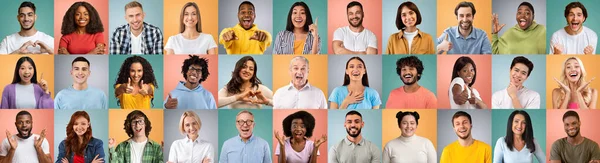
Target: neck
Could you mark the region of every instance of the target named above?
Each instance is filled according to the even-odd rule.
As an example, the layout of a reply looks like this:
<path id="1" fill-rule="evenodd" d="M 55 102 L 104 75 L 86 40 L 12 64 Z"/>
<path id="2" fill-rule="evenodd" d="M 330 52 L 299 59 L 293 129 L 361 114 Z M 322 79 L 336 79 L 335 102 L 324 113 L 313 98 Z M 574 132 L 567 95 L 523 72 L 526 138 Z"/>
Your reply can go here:
<path id="1" fill-rule="evenodd" d="M 143 25 L 142 28 L 141 28 L 137 30 L 130 28 L 131 31 L 133 35 L 138 36 L 140 33 L 141 35 L 141 33 L 143 30 Z"/>
<path id="2" fill-rule="evenodd" d="M 575 31 L 574 31 L 570 28 L 569 27 L 569 26 L 565 27 L 564 26 L 565 31 L 570 35 L 576 35 L 582 32 L 583 26 L 580 26 L 579 29 L 578 29 Z"/>
<path id="3" fill-rule="evenodd" d="M 306 30 L 305 32 L 303 27 L 295 27 L 292 32 L 295 34 L 304 34 L 308 33 Z"/>
<path id="4" fill-rule="evenodd" d="M 304 84 L 303 85 L 299 85 L 293 84 L 294 87 L 298 90 L 299 90 L 306 86 L 308 82 L 304 82 Z"/>
<path id="5" fill-rule="evenodd" d="M 27 85 L 31 84 L 30 80 L 29 82 L 26 82 L 22 80 L 18 83 L 22 85 Z"/>
<path id="6" fill-rule="evenodd" d="M 517 134 L 513 134 L 513 138 L 514 142 L 519 142 L 523 141 L 522 135 Z"/>
<path id="7" fill-rule="evenodd" d="M 242 83 L 242 88 L 245 89 L 251 89 L 252 85 L 249 81 L 244 81 L 243 85 Z"/>
<path id="8" fill-rule="evenodd" d="M 78 139 L 80 144 L 83 144 L 83 136 L 82 135 L 78 135 Z"/>
<path id="9" fill-rule="evenodd" d="M 22 29 L 21 30 L 18 34 L 21 36 L 26 36 L 24 37 L 33 36 L 37 31 L 33 26 L 32 28 L 28 30 Z"/>
<path id="10" fill-rule="evenodd" d="M 469 138 L 463 139 L 459 138 L 458 141 L 459 142 L 461 146 L 465 147 L 469 146 L 473 144 L 474 140 L 472 137 L 472 136 L 467 137 Z"/>
<path id="11" fill-rule="evenodd" d="M 353 27 L 351 24 L 349 27 L 351 31 L 356 32 L 358 33 L 363 31 L 364 29 L 365 28 L 361 25 L 357 27 Z"/>
<path id="12" fill-rule="evenodd" d="M 147 137 L 145 136 L 135 136 L 131 138 L 134 142 L 139 143 L 143 142 L 147 140 Z"/>
<path id="13" fill-rule="evenodd" d="M 182 34 L 183 36 L 187 38 L 191 38 L 197 36 L 199 34 L 198 30 L 197 32 L 194 26 L 194 28 L 190 27 L 186 27 L 186 28 Z"/>
<path id="14" fill-rule="evenodd" d="M 348 86 L 346 87 L 353 89 L 361 89 L 365 87 L 362 84 L 362 80 L 351 80 Z"/>
<path id="15" fill-rule="evenodd" d="M 409 32 L 415 32 L 417 30 L 416 26 L 411 26 L 413 27 L 406 27 L 404 31 Z"/>
<path id="16" fill-rule="evenodd" d="M 303 144 L 307 141 L 303 138 L 296 138 L 292 137 L 290 142 L 293 144 Z"/>
<path id="17" fill-rule="evenodd" d="M 253 136 L 251 135 L 247 138 L 245 138 L 240 136 L 243 142 L 245 143 Z"/>
<path id="18" fill-rule="evenodd" d="M 185 87 L 191 90 L 197 87 L 199 87 L 197 86 L 201 83 L 197 82 L 197 83 L 186 82 L 184 85 Z"/>
<path id="19" fill-rule="evenodd" d="M 351 141 L 352 143 L 357 144 L 362 140 L 362 135 L 358 135 L 357 137 L 352 137 L 349 135 L 347 135 L 347 139 Z"/>
<path id="20" fill-rule="evenodd" d="M 86 32 L 86 28 L 84 27 L 78 27 L 76 31 L 74 31 L 78 34 L 85 34 Z"/>
<path id="21" fill-rule="evenodd" d="M 417 84 L 419 83 L 413 83 L 415 84 L 408 85 L 404 85 L 403 88 L 406 93 L 413 93 L 417 91 L 420 87 L 421 86 Z"/>
<path id="22" fill-rule="evenodd" d="M 75 83 L 71 86 L 76 90 L 84 90 L 88 88 L 88 86 L 87 82 L 81 84 Z"/>
<path id="23" fill-rule="evenodd" d="M 458 26 L 459 30 L 459 33 L 465 38 L 469 36 L 469 35 L 472 31 L 472 29 L 473 27 L 470 28 L 466 30 L 464 30 L 459 27 Z"/>
<path id="24" fill-rule="evenodd" d="M 198 134 L 193 135 L 189 135 L 188 133 L 187 137 L 193 141 L 194 141 L 199 137 Z"/>
<path id="25" fill-rule="evenodd" d="M 401 137 L 408 138 L 410 138 L 414 136 L 416 134 L 411 135 L 407 135 L 401 134 Z"/>
<path id="26" fill-rule="evenodd" d="M 571 145 L 576 145 L 581 143 L 584 139 L 583 135 L 582 137 L 581 134 L 579 134 L 574 137 L 572 137 L 568 136 L 567 139 L 568 143 L 573 144 Z"/>

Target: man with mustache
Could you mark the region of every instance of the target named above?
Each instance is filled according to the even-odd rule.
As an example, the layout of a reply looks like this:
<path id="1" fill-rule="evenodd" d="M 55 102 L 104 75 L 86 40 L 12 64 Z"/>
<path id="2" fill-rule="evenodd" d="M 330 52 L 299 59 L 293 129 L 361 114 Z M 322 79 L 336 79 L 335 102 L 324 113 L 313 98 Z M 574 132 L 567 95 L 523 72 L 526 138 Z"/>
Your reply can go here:
<path id="1" fill-rule="evenodd" d="M 476 140 L 472 137 L 471 131 L 472 127 L 472 123 L 471 116 L 467 113 L 463 111 L 457 111 L 453 116 L 451 121 L 455 132 L 459 139 L 456 141 L 448 145 L 444 148 L 441 156 L 440 163 L 482 163 L 492 163 L 492 153 L 491 146 L 482 141 Z"/>
<path id="2" fill-rule="evenodd" d="M 160 29 L 157 27 L 148 23 L 144 22 L 145 14 L 143 10 L 142 4 L 137 1 L 132 1 L 125 5 L 125 18 L 128 24 L 117 27 L 110 40 L 110 47 L 109 54 L 119 54 L 123 55 L 130 54 L 163 54 L 163 35 Z"/>
<path id="3" fill-rule="evenodd" d="M 437 109 L 437 99 L 435 95 L 431 91 L 426 88 L 419 85 L 418 82 L 421 79 L 424 69 L 422 61 L 415 56 L 411 56 L 400 58 L 396 63 L 396 72 L 404 84 L 405 85 L 391 91 L 388 98 L 385 108 L 403 109 Z"/>
<path id="4" fill-rule="evenodd" d="M 82 57 L 76 57 L 72 62 L 72 68 L 70 72 L 73 79 L 73 84 L 69 87 L 64 89 L 57 93 L 54 102 L 54 109 L 108 109 L 107 98 L 103 91 L 99 89 L 92 87 L 88 86 L 87 80 L 91 72 L 90 67 L 90 62 L 86 58 Z"/>
<path id="5" fill-rule="evenodd" d="M 297 56 L 291 59 L 289 67 L 289 73 L 291 77 L 291 82 L 287 85 L 278 89 L 275 93 L 273 99 L 273 108 L 276 109 L 327 109 L 327 101 L 322 90 L 313 85 L 308 84 L 309 69 L 310 71 L 308 59 L 302 56 Z"/>
<path id="6" fill-rule="evenodd" d="M 222 30 L 220 34 L 219 43 L 223 45 L 226 50 L 227 54 L 263 54 L 266 49 L 270 46 L 272 39 L 271 35 L 268 31 L 260 30 L 254 22 L 256 15 L 255 11 L 255 7 L 252 2 L 247 1 L 243 1 L 238 8 L 238 17 L 239 23 L 235 26 L 230 28 L 226 28 Z"/>
<path id="7" fill-rule="evenodd" d="M 534 21 L 535 13 L 534 9 L 531 3 L 527 2 L 522 2 L 518 7 L 516 18 L 517 24 L 509 29 L 500 37 L 497 35 L 506 24 L 499 25 L 498 14 L 493 14 L 492 21 L 492 50 L 493 54 L 546 54 L 546 27 L 540 24 L 538 24 Z"/>
<path id="8" fill-rule="evenodd" d="M 476 10 L 472 2 L 463 1 L 458 4 L 455 8 L 454 13 L 458 21 L 458 25 L 450 27 L 444 30 L 442 35 L 437 38 L 437 44 L 438 42 L 437 51 L 439 55 L 445 52 L 448 54 L 491 54 L 491 45 L 488 38 L 486 32 L 478 28 L 473 27 L 473 22 Z"/>
<path id="9" fill-rule="evenodd" d="M 18 134 L 12 135 L 7 129 L 6 134 L 6 139 L 4 139 L 0 148 L 0 163 L 51 163 L 52 161 L 50 154 L 49 148 L 50 148 L 49 144 L 45 137 L 45 129 L 42 130 L 40 135 L 34 134 L 31 133 L 33 124 L 32 115 L 27 111 L 21 111 L 17 113 L 16 118 L 15 125 L 18 131 Z"/>
<path id="10" fill-rule="evenodd" d="M 0 54 L 53 54 L 54 38 L 42 32 L 37 30 L 34 26 L 37 18 L 36 10 L 36 6 L 32 2 L 26 1 L 22 2 L 18 9 L 18 13 L 17 18 L 22 29 L 19 32 L 9 35 L 4 38 L 0 44 Z"/>
<path id="11" fill-rule="evenodd" d="M 270 163 L 272 162 L 269 144 L 263 139 L 257 136 L 253 133 L 253 129 L 256 123 L 255 124 L 253 113 L 247 110 L 242 110 L 237 114 L 236 119 L 236 126 L 238 133 L 240 134 L 225 141 L 222 148 L 219 160 L 220 163 Z"/>
<path id="12" fill-rule="evenodd" d="M 331 163 L 380 163 L 382 159 L 381 158 L 381 150 L 376 145 L 369 141 L 363 138 L 361 134 L 361 130 L 364 126 L 364 121 L 362 121 L 362 115 L 358 111 L 352 110 L 347 113 L 345 119 L 344 126 L 348 134 L 345 138 L 336 144 L 332 146 L 329 150 L 328 162 Z"/>
<path id="13" fill-rule="evenodd" d="M 523 56 L 519 56 L 514 58 L 511 64 L 509 71 L 510 71 L 509 75 L 510 82 L 508 87 L 499 91 L 495 92 L 492 96 L 492 109 L 521 109 L 525 108 L 530 109 L 540 109 L 540 97 L 539 93 L 529 89 L 525 88 L 523 84 L 528 78 L 534 67 L 533 63 L 529 60 Z"/>
<path id="14" fill-rule="evenodd" d="M 177 85 L 175 89 L 170 92 L 163 105 L 167 109 L 217 109 L 215 100 L 212 94 L 200 84 L 205 81 L 209 75 L 208 67 L 208 63 L 207 59 L 194 55 L 195 56 L 190 55 L 189 58 L 184 60 L 181 72 L 183 76 L 186 81 L 180 81 Z"/>
<path id="15" fill-rule="evenodd" d="M 115 147 L 115 140 L 112 138 L 109 139 L 109 143 L 110 163 L 163 163 L 163 158 L 162 145 L 148 138 L 149 135 L 152 128 L 151 122 L 143 112 L 138 110 L 134 110 L 128 114 L 124 124 L 124 129 L 129 137 L 130 138 L 120 143 Z"/>
<path id="16" fill-rule="evenodd" d="M 555 141 L 552 145 L 550 153 L 550 162 L 553 163 L 600 163 L 600 149 L 598 144 L 592 140 L 582 136 L 580 132 L 581 122 L 578 113 L 571 110 L 564 113 L 562 118 L 565 132 L 566 132 L 568 137 L 561 138 Z"/>
<path id="17" fill-rule="evenodd" d="M 587 10 L 584 5 L 580 2 L 570 2 L 565 8 L 564 15 L 566 19 L 568 25 L 555 32 L 552 36 L 551 43 L 550 54 L 596 54 L 597 35 L 594 31 L 587 27 L 583 26 L 583 24 L 586 20 L 588 16 Z"/>
<path id="18" fill-rule="evenodd" d="M 377 39 L 374 33 L 364 27 L 362 23 L 364 16 L 363 8 L 361 3 L 356 1 L 351 1 L 347 6 L 347 15 L 350 26 L 341 27 L 335 30 L 333 37 L 333 42 L 332 42 L 334 54 L 377 54 Z"/>

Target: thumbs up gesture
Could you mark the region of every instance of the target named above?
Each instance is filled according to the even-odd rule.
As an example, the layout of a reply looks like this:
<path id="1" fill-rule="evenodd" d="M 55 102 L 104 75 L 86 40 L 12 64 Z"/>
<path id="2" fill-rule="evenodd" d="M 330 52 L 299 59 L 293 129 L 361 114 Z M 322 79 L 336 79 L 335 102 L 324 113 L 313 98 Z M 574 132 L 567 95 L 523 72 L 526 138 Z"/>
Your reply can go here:
<path id="1" fill-rule="evenodd" d="M 47 94 L 50 94 L 48 87 L 47 81 L 43 79 L 44 73 L 41 73 L 41 74 L 38 84 L 43 91 Z"/>
<path id="2" fill-rule="evenodd" d="M 128 78 L 128 83 L 126 84 L 126 88 L 125 93 L 129 94 L 133 93 L 134 88 L 133 88 L 131 80 L 131 78 Z"/>
<path id="3" fill-rule="evenodd" d="M 178 104 L 178 100 L 177 98 L 173 98 L 171 94 L 169 93 L 166 104 L 165 103 L 165 108 L 168 109 L 176 109 L 176 108 Z"/>
<path id="4" fill-rule="evenodd" d="M 441 54 L 447 52 L 452 49 L 452 44 L 448 39 L 448 34 L 446 34 L 443 41 L 437 46 L 438 54 Z"/>
<path id="5" fill-rule="evenodd" d="M 139 81 L 142 83 L 140 83 L 141 85 L 141 89 L 140 87 L 139 93 L 142 95 L 146 95 L 150 94 L 150 90 L 149 90 L 150 88 L 148 84 L 145 84 L 143 80 Z"/>

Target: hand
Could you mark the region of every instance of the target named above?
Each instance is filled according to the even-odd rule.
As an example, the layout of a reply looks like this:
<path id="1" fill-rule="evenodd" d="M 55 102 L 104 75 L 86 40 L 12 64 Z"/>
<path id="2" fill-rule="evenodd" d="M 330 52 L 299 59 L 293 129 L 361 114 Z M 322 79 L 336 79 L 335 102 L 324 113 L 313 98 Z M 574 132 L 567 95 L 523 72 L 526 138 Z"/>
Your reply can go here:
<path id="1" fill-rule="evenodd" d="M 98 46 L 96 47 L 91 51 L 87 54 L 104 54 L 105 51 L 103 46 Z"/>
<path id="2" fill-rule="evenodd" d="M 128 83 L 126 84 L 126 88 L 125 93 L 129 94 L 133 93 L 134 87 L 132 85 L 131 78 L 128 78 Z"/>
<path id="3" fill-rule="evenodd" d="M 473 90 L 469 87 L 470 93 L 471 91 L 471 96 L 468 100 L 470 104 L 476 104 L 478 101 L 478 99 L 475 95 Z"/>
<path id="4" fill-rule="evenodd" d="M 444 40 L 439 44 L 437 50 L 438 48 L 438 54 L 443 54 L 441 53 L 447 52 L 452 49 L 452 44 L 448 39 L 448 34 L 446 34 Z"/>
<path id="5" fill-rule="evenodd" d="M 67 49 L 63 47 L 59 47 L 58 52 L 60 54 L 70 54 Z"/>
<path id="6" fill-rule="evenodd" d="M 250 37 L 249 40 L 258 40 L 256 41 L 262 42 L 266 40 L 267 36 L 268 35 L 264 32 L 260 31 L 255 31 L 253 36 Z"/>
<path id="7" fill-rule="evenodd" d="M 114 138 L 109 138 L 108 144 L 109 148 L 114 148 L 116 146 L 116 142 Z"/>
<path id="8" fill-rule="evenodd" d="M 314 142 L 314 148 L 319 148 L 320 145 L 327 141 L 327 136 L 325 133 L 320 139 L 316 140 L 314 140 L 315 144 Z"/>
<path id="9" fill-rule="evenodd" d="M 53 53 L 53 49 L 43 42 L 38 40 L 33 43 L 35 47 L 36 46 L 40 46 L 40 53 L 47 53 L 51 54 Z"/>
<path id="10" fill-rule="evenodd" d="M 223 34 L 223 39 L 227 42 L 231 41 L 232 40 L 238 40 L 238 38 L 233 30 L 231 30 Z"/>
<path id="11" fill-rule="evenodd" d="M 561 82 L 557 79 L 554 77 L 554 80 L 560 85 L 561 89 L 562 89 L 564 90 L 566 94 L 570 93 L 571 90 L 570 89 L 567 85 Z"/>
<path id="12" fill-rule="evenodd" d="M 98 153 L 94 158 L 91 163 L 103 163 L 104 162 L 103 158 L 99 158 L 98 159 L 99 155 Z"/>
<path id="13" fill-rule="evenodd" d="M 169 93 L 166 104 L 165 103 L 165 108 L 170 109 L 175 109 L 177 107 L 178 103 L 178 99 L 176 98 L 172 98 L 172 95 Z"/>
<path id="14" fill-rule="evenodd" d="M 592 54 L 594 50 L 593 46 L 591 45 L 589 45 L 585 47 L 584 50 L 584 54 Z"/>
<path id="15" fill-rule="evenodd" d="M 285 142 L 284 141 L 285 137 L 282 135 L 280 135 L 278 131 L 274 131 L 275 138 L 276 138 L 279 143 L 280 147 L 284 147 Z"/>
<path id="16" fill-rule="evenodd" d="M 266 104 L 264 105 L 268 104 L 268 99 L 263 95 L 261 91 L 254 91 L 253 94 L 256 98 L 257 96 L 257 100 L 254 101 L 254 103 L 259 104 Z"/>
<path id="17" fill-rule="evenodd" d="M 43 79 L 44 73 L 41 73 L 41 74 L 38 84 L 43 91 L 47 94 L 50 94 L 48 87 L 47 81 Z"/>
<path id="18" fill-rule="evenodd" d="M 581 84 L 577 89 L 577 93 L 578 92 L 584 91 L 582 90 L 587 87 L 595 78 L 594 76 L 591 80 L 587 81 L 584 80 Z"/>
<path id="19" fill-rule="evenodd" d="M 10 146 L 12 150 L 16 150 L 17 146 L 18 146 L 18 142 L 16 140 L 8 130 L 6 130 L 6 137 L 8 140 Z"/>
<path id="20" fill-rule="evenodd" d="M 251 98 L 254 96 L 253 92 L 249 89 L 245 91 L 240 94 L 239 93 L 236 97 L 237 101 L 248 102 L 252 103 L 254 100 Z"/>
<path id="21" fill-rule="evenodd" d="M 493 24 L 492 22 L 493 26 L 493 29 L 492 34 L 496 34 L 507 24 L 504 24 L 500 25 L 499 22 L 498 18 L 498 14 L 496 14 L 494 13 L 492 18 Z"/>
<path id="22" fill-rule="evenodd" d="M 359 103 L 363 100 L 363 96 L 364 97 L 362 92 L 360 93 L 356 93 L 352 91 L 350 91 L 350 92 L 343 101 L 342 103 L 345 102 L 348 104 L 352 104 Z"/>
<path id="23" fill-rule="evenodd" d="M 588 163 L 600 163 L 600 160 L 592 160 Z"/>
<path id="24" fill-rule="evenodd" d="M 146 94 L 147 96 L 150 92 L 150 88 L 149 84 L 144 84 L 143 80 L 139 81 L 142 83 L 140 83 L 141 85 L 141 89 L 139 91 L 140 94 L 145 96 Z"/>
<path id="25" fill-rule="evenodd" d="M 27 49 L 27 48 L 31 46 L 32 47 L 36 46 L 35 45 L 32 41 L 28 41 L 23 44 L 22 45 L 17 51 L 14 52 L 17 53 L 24 54 L 28 54 L 33 53 Z"/>
<path id="26" fill-rule="evenodd" d="M 318 28 L 317 23 L 318 25 L 317 21 L 318 23 L 318 16 L 315 20 L 315 22 L 313 24 L 309 25 L 309 30 L 313 35 L 316 38 L 314 39 L 318 39 Z"/>
<path id="27" fill-rule="evenodd" d="M 211 161 L 211 159 L 207 157 L 205 157 L 202 161 L 202 163 L 210 163 Z"/>
<path id="28" fill-rule="evenodd" d="M 63 157 L 61 160 L 62 163 L 69 163 L 69 162 L 66 157 Z"/>
<path id="29" fill-rule="evenodd" d="M 551 45 L 553 49 L 553 54 L 562 54 L 564 50 L 564 46 L 562 44 L 556 43 L 551 43 Z"/>
<path id="30" fill-rule="evenodd" d="M 467 89 L 468 89 L 466 83 L 463 87 L 463 89 L 461 93 L 457 95 L 455 95 L 454 99 L 456 104 L 461 105 L 466 103 L 469 99 L 468 98 L 468 94 L 469 96 Z"/>
<path id="31" fill-rule="evenodd" d="M 35 138 L 34 145 L 35 148 L 37 149 L 41 149 L 41 146 L 43 142 L 45 139 L 46 133 L 45 135 L 46 129 L 43 129 L 41 132 L 40 136 L 37 138 Z"/>
<path id="32" fill-rule="evenodd" d="M 517 91 L 521 88 L 519 87 L 518 87 L 512 83 L 510 83 L 507 89 L 507 91 L 509 95 L 509 96 L 513 98 L 517 96 Z"/>

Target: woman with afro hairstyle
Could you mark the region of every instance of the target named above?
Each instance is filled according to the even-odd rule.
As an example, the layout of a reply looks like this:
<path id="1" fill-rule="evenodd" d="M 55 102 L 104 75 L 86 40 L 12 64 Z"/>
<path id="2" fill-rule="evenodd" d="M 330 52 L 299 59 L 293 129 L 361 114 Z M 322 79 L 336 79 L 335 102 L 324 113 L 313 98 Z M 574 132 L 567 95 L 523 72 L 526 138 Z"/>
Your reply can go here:
<path id="1" fill-rule="evenodd" d="M 62 36 L 59 43 L 58 54 L 107 54 L 106 49 L 106 43 L 104 39 L 104 30 L 102 22 L 96 9 L 88 2 L 81 1 L 79 2 L 75 2 L 67 11 L 63 18 L 61 29 Z"/>
<path id="2" fill-rule="evenodd" d="M 283 130 L 285 137 L 281 136 L 278 131 L 274 131 L 274 135 L 279 142 L 275 151 L 275 156 L 277 154 L 279 163 L 284 163 L 288 162 L 297 163 L 316 163 L 318 154 L 319 155 L 318 147 L 327 141 L 327 136 L 323 135 L 319 140 L 312 141 L 308 138 L 312 137 L 315 126 L 315 118 L 309 113 L 305 111 L 298 111 L 286 117 L 282 122 Z"/>
<path id="3" fill-rule="evenodd" d="M 119 104 L 122 109 L 150 109 L 154 96 L 154 91 L 158 86 L 151 64 L 147 60 L 142 57 L 138 56 L 133 56 L 126 59 L 123 63 L 118 73 L 116 81 L 114 85 L 115 91 L 115 96 L 117 99 L 118 106 Z"/>

